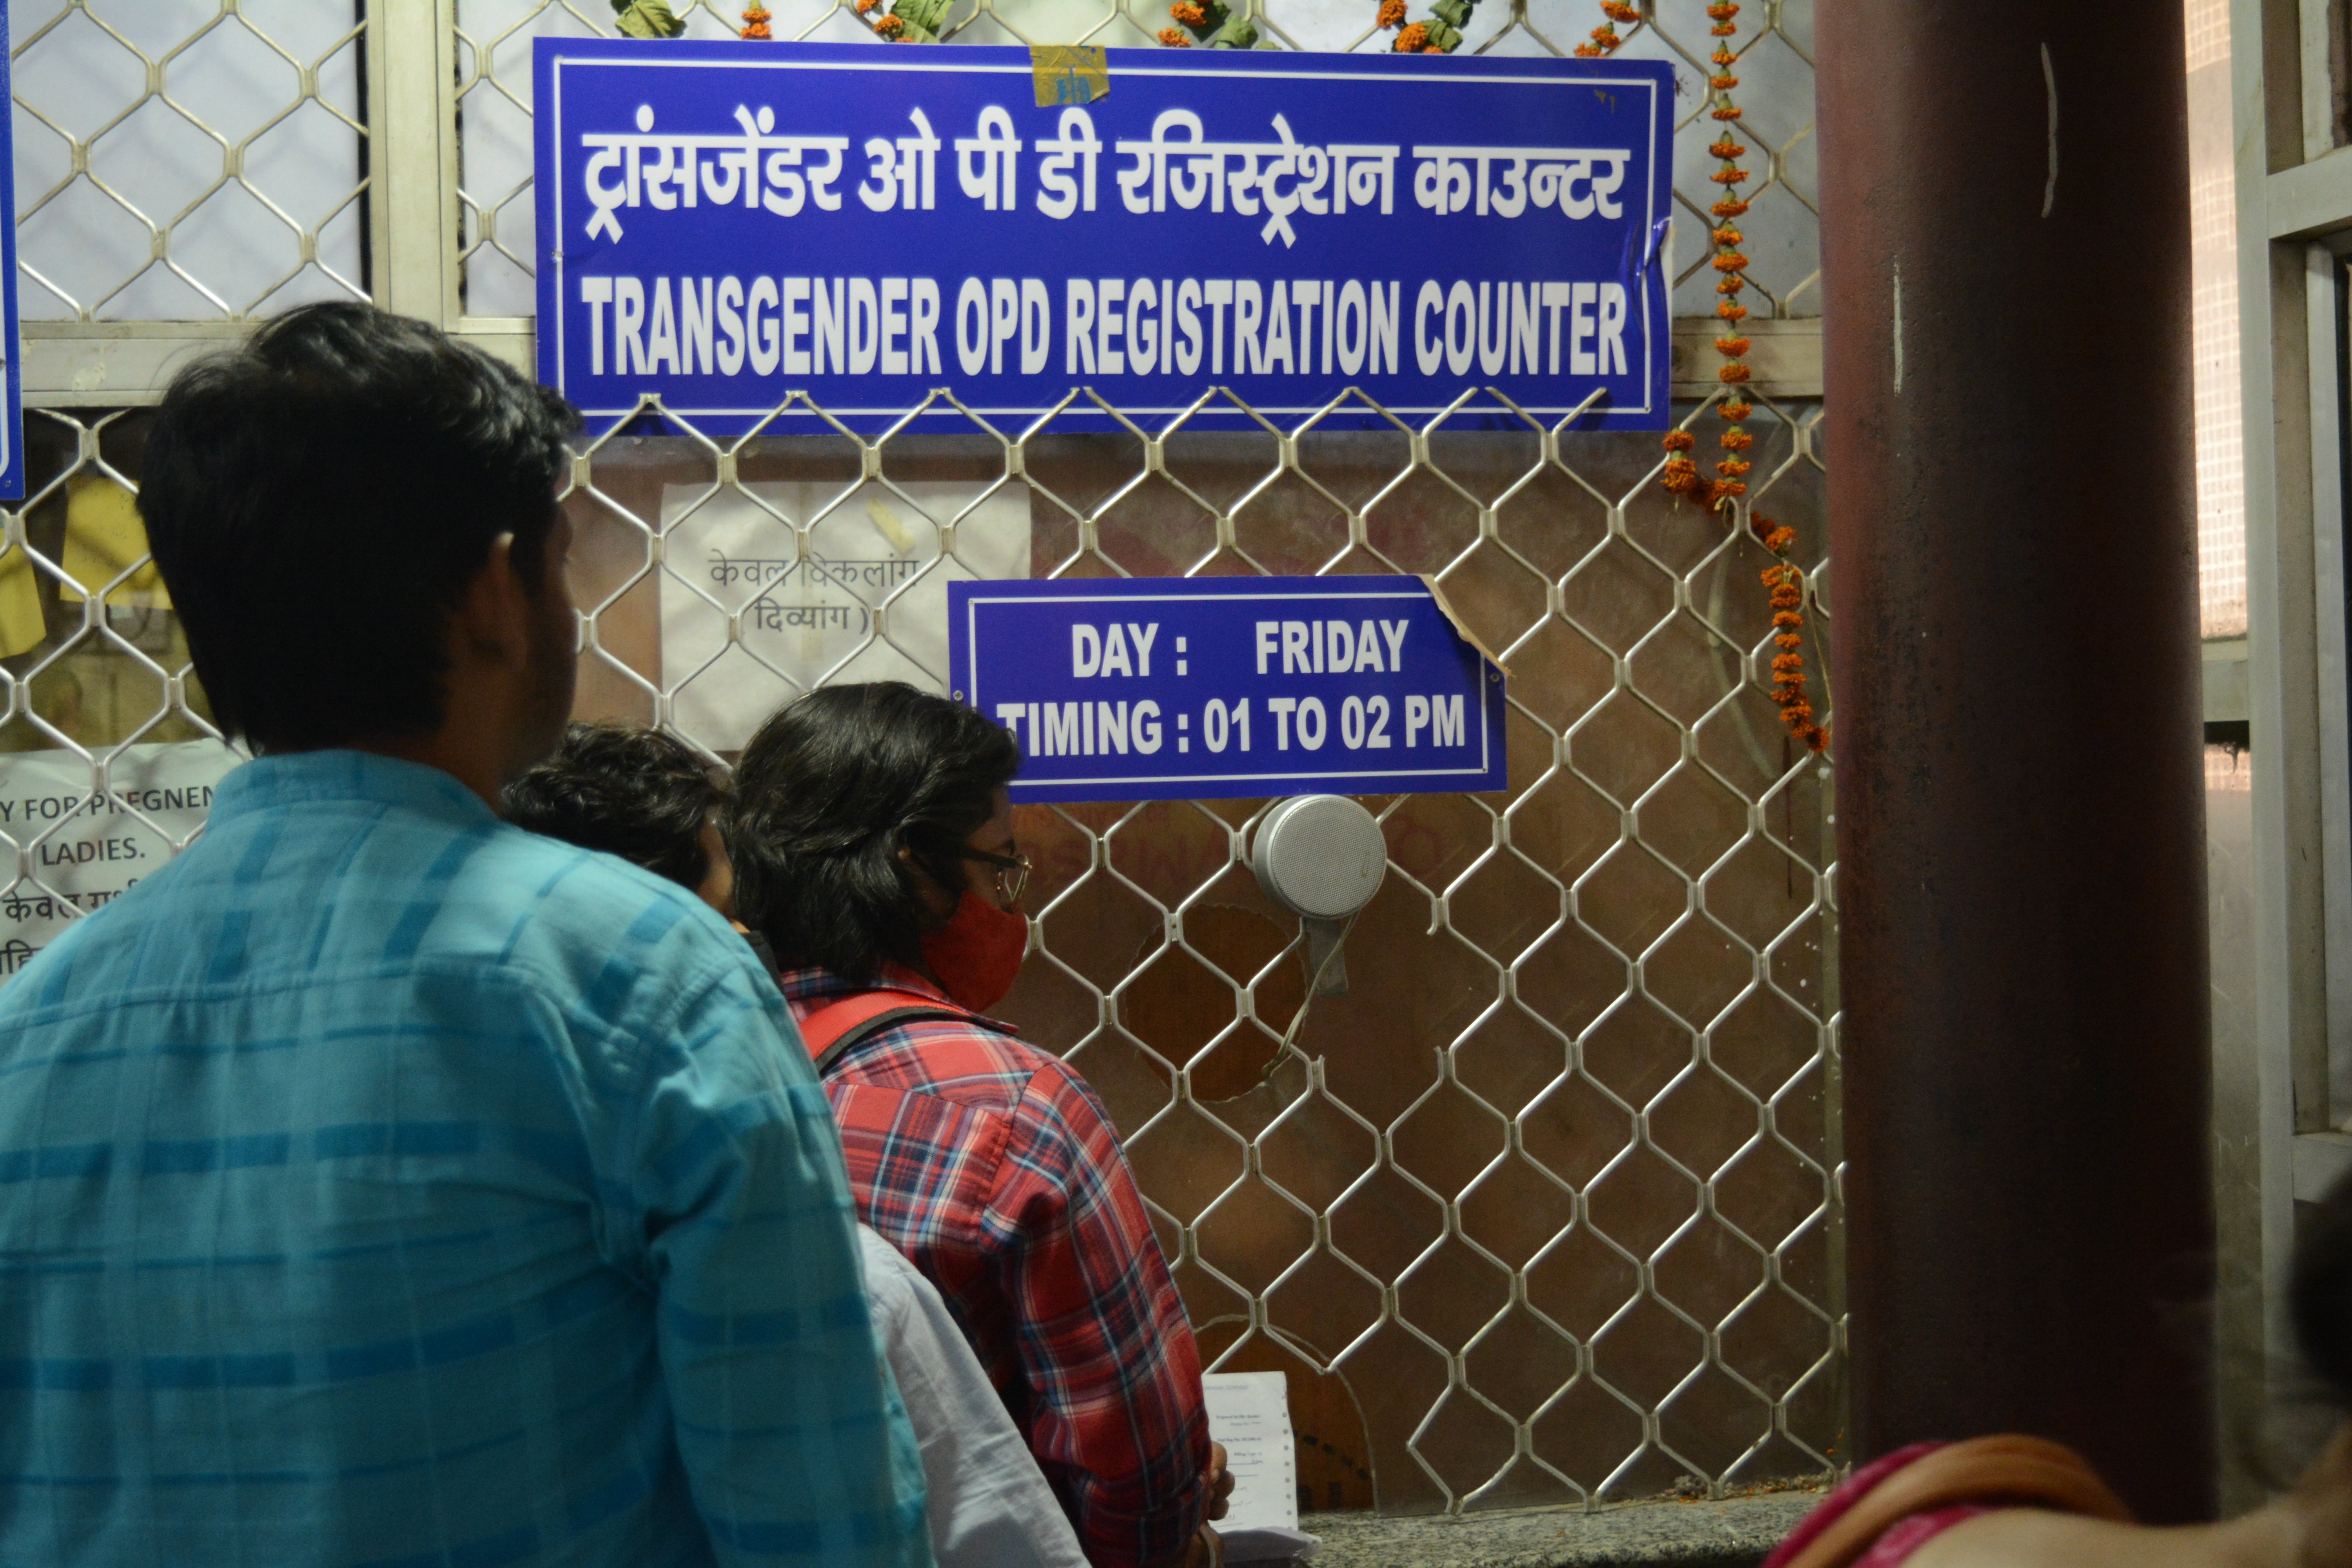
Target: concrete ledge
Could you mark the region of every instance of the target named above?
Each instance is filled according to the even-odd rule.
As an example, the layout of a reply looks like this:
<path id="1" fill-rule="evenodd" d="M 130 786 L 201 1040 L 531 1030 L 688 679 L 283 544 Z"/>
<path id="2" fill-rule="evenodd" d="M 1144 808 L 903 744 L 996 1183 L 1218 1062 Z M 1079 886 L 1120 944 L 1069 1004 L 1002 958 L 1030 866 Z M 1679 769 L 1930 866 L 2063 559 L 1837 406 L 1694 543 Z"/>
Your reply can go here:
<path id="1" fill-rule="evenodd" d="M 1717 1502 L 1664 1501 L 1619 1505 L 1591 1515 L 1572 1509 L 1528 1510 L 1465 1516 L 1384 1517 L 1364 1512 L 1314 1513 L 1302 1519 L 1300 1526 L 1324 1541 L 1311 1568 L 1639 1568 L 1643 1565 L 1679 1568 L 1751 1568 L 1821 1500 L 1822 1494 L 1796 1491 Z"/>

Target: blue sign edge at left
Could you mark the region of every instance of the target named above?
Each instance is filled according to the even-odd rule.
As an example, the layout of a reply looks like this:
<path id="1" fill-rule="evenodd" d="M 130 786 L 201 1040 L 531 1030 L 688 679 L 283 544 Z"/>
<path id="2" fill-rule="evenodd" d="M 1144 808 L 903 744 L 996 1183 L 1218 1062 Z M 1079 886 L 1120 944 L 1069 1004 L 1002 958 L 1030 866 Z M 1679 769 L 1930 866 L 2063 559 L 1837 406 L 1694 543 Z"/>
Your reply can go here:
<path id="1" fill-rule="evenodd" d="M 5 462 L 0 462 L 0 500 L 21 500 L 26 495 L 26 467 L 23 447 L 22 381 L 16 230 L 12 220 L 0 237 L 0 268 L 5 278 L 0 280 L 0 331 L 4 331 L 6 358 L 5 425 L 0 425 L 0 443 L 5 443 Z M 0 210 L 12 215 L 16 211 L 15 196 L 13 116 L 0 125 Z M 13 74 L 8 15 L 0 7 L 0 102 L 11 101 Z"/>

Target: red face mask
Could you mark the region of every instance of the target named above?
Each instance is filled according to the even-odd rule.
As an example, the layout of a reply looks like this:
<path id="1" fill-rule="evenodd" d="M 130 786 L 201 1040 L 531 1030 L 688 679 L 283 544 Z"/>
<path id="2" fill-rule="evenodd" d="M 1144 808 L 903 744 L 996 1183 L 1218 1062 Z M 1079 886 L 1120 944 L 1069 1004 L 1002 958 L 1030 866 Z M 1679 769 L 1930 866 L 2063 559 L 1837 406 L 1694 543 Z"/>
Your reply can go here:
<path id="1" fill-rule="evenodd" d="M 949 923 L 922 939 L 924 960 L 951 1000 L 972 1012 L 987 1013 L 1010 991 L 1024 957 L 1029 924 L 1024 914 L 998 909 L 988 900 L 965 890 Z"/>

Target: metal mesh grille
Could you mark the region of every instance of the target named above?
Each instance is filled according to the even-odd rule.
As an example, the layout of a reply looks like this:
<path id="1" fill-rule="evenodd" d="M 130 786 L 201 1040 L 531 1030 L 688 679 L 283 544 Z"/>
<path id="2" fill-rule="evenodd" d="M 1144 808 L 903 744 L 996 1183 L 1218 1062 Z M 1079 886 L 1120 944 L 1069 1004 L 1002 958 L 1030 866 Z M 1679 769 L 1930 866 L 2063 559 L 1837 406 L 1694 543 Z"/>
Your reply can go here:
<path id="1" fill-rule="evenodd" d="M 1509 791 L 1370 799 L 1389 844 L 1389 879 L 1349 935 L 1349 992 L 1316 999 L 1290 1055 L 1276 1050 L 1307 989 L 1298 929 L 1263 900 L 1241 851 L 1265 801 L 1022 808 L 1016 831 L 1034 861 L 1034 949 L 1005 1014 L 1081 1068 L 1112 1107 L 1213 1363 L 1289 1371 L 1310 1503 L 1416 1510 L 1600 1500 L 1696 1488 L 1714 1495 L 1837 1463 L 1843 1415 L 1834 1184 L 1836 960 L 1827 766 L 1785 742 L 1770 701 L 1761 549 L 1657 489 L 1654 437 L 1558 435 L 1477 392 L 1427 426 L 1328 432 L 1316 419 L 1207 431 L 1189 416 L 1155 427 L 992 429 L 940 396 L 891 434 L 706 438 L 656 408 L 581 452 L 569 497 L 583 630 L 581 713 L 666 723 L 722 757 L 773 704 L 822 682 L 895 677 L 944 686 L 937 605 L 949 576 L 1427 573 L 1511 670 Z M 109 504 L 133 484 L 141 416 L 47 414 L 28 432 L 36 492 L 0 549 L 0 748 L 56 758 L 159 860 L 194 830 L 189 815 L 115 811 L 103 794 L 166 742 L 208 732 L 178 635 Z M 477 313 L 529 310 L 528 36 L 605 24 L 602 4 L 463 0 L 457 45 L 468 306 Z M 1810 5 L 1751 4 L 1749 115 L 1772 162 L 1748 226 L 1760 313 L 1803 314 L 1819 295 L 1811 191 Z M 1752 503 L 1798 530 L 1829 707 L 1819 405 L 1773 397 L 1757 394 Z M 975 0 L 957 37 L 1128 40 L 1115 29 L 1155 21 L 1140 0 Z M 47 849 L 93 827 L 0 817 L 0 899 L 71 892 Z M 1489 0 L 1471 47 L 1538 51 L 1591 25 L 1572 0 Z M 1262 23 L 1276 41 L 1372 47 L 1361 7 L 1267 3 Z M 1666 0 L 1628 48 L 1692 64 L 1706 48 L 1699 0 Z M 858 25 L 814 1 L 776 16 L 804 34 Z"/>
<path id="2" fill-rule="evenodd" d="M 362 101 L 366 27 L 359 0 L 22 0 L 11 7 L 22 314 L 27 319 L 199 319 L 263 315 L 317 299 L 368 297 L 364 206 L 369 190 Z"/>

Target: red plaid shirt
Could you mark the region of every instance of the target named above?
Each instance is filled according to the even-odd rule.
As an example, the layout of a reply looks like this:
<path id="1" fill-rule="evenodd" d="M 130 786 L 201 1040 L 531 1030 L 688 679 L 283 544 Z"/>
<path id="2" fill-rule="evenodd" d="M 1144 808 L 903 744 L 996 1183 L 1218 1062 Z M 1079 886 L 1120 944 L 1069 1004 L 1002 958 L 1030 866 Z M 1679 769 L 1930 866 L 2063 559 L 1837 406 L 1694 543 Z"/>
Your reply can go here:
<path id="1" fill-rule="evenodd" d="M 1198 1352 L 1186 1314 L 1105 1108 L 1080 1075 L 1055 1057 L 1016 1039 L 952 1021 L 919 1021 L 887 1028 L 853 1048 L 824 1078 L 862 1218 L 907 1255 L 943 1295 L 1069 1514 L 1096 1568 L 1129 1568 L 1175 1556 L 1206 1519 L 1209 1444 Z M 821 969 L 786 971 L 779 982 L 796 1020 L 860 989 Z M 894 969 L 889 985 L 947 999 L 929 982 Z"/>

